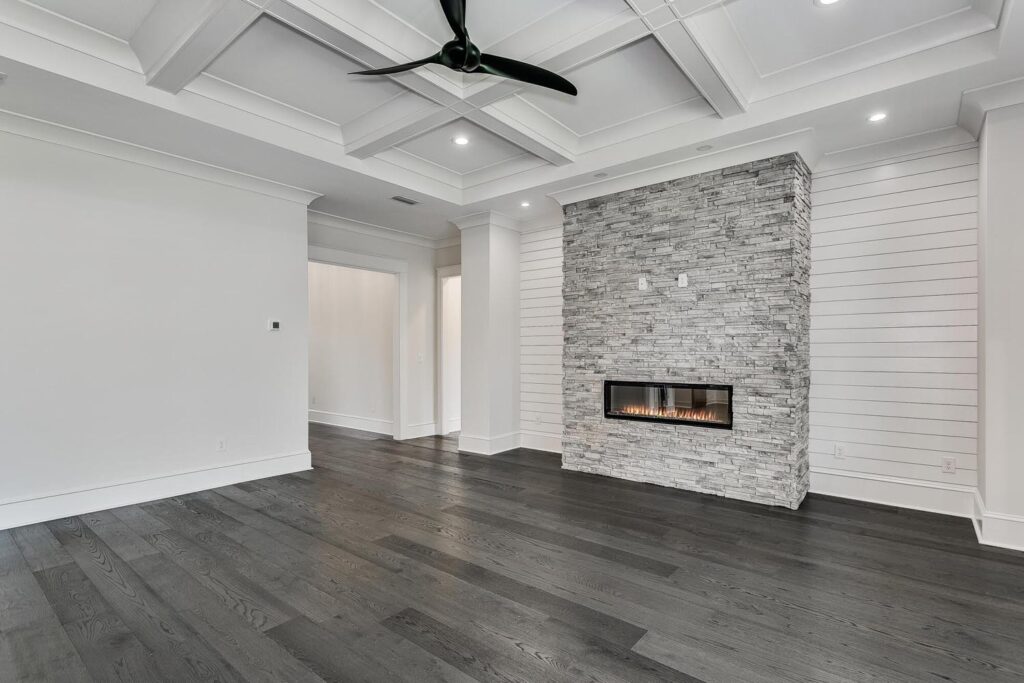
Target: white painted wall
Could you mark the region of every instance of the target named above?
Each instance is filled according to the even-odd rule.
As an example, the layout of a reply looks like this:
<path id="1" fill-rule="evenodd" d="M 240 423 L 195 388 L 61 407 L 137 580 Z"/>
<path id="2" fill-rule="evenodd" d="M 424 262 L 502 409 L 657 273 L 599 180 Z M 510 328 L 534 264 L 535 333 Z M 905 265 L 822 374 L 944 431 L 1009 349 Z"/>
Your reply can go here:
<path id="1" fill-rule="evenodd" d="M 393 434 L 393 363 L 397 285 L 397 275 L 319 263 L 309 263 L 310 358 L 309 379 L 309 412 L 311 421 L 388 434 Z"/>
<path id="2" fill-rule="evenodd" d="M 0 132 L 0 378 L 0 528 L 146 500 L 309 467 L 305 407 L 307 374 L 306 205 L 101 155 Z M 269 318 L 282 321 L 281 332 L 268 332 Z"/>
<path id="3" fill-rule="evenodd" d="M 1021 444 L 1021 417 L 1024 413 L 1024 307 L 1020 298 L 1024 290 L 1024 269 L 1020 260 L 1024 254 L 1024 104 L 990 111 L 987 115 L 981 140 L 982 184 L 982 275 L 981 292 L 983 327 L 982 348 L 982 407 L 983 411 L 981 500 L 977 511 L 981 537 L 985 542 L 1024 550 L 1024 448 Z"/>
<path id="4" fill-rule="evenodd" d="M 458 263 L 459 248 L 435 249 L 427 245 L 425 240 L 409 239 L 399 233 L 391 239 L 367 233 L 366 226 L 312 212 L 309 218 L 308 238 L 310 245 L 401 261 L 407 265 L 408 297 L 405 323 L 407 331 L 405 362 L 407 370 L 407 414 L 404 432 L 407 438 L 436 434 L 436 277 L 436 267 Z"/>
<path id="5" fill-rule="evenodd" d="M 967 516 L 971 513 L 978 466 L 978 149 L 971 143 L 860 163 L 814 173 L 812 194 L 811 491 Z M 943 472 L 943 461 L 953 458 L 956 473 Z"/>
<path id="6" fill-rule="evenodd" d="M 520 294 L 521 442 L 523 447 L 558 452 L 562 451 L 562 356 L 563 340 L 562 291 L 563 273 L 562 226 L 522 234 L 520 249 Z"/>
<path id="7" fill-rule="evenodd" d="M 442 433 L 449 433 L 461 430 L 461 361 L 462 347 L 461 343 L 462 325 L 462 276 L 445 277 L 442 283 L 442 320 L 443 392 L 445 424 Z"/>

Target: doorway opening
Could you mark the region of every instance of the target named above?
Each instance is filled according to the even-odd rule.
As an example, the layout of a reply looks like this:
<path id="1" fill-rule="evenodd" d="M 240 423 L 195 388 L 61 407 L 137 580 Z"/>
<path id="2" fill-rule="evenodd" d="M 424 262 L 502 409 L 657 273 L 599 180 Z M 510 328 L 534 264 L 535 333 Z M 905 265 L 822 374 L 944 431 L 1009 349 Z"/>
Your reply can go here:
<path id="1" fill-rule="evenodd" d="M 395 395 L 395 346 L 399 280 L 397 274 L 319 262 L 309 262 L 309 421 L 394 436 L 396 432 Z"/>
<path id="2" fill-rule="evenodd" d="M 458 434 L 461 430 L 461 387 L 462 287 L 461 268 L 457 266 L 438 268 L 438 329 L 439 333 L 438 354 L 438 433 L 443 436 Z"/>

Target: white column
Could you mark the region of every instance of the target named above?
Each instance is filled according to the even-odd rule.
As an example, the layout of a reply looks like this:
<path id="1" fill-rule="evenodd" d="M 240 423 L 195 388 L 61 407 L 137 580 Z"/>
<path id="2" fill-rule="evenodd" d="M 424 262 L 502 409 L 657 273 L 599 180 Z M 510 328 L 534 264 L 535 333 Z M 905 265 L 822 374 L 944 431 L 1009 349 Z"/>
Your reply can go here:
<path id="1" fill-rule="evenodd" d="M 519 444 L 519 404 L 520 384 L 519 361 L 519 271 L 520 235 L 513 220 L 500 214 L 489 212 L 461 218 L 455 223 L 461 232 L 462 266 L 462 427 L 459 450 L 488 455 L 516 448 Z"/>
<path id="2" fill-rule="evenodd" d="M 1024 550 L 1024 449 L 1021 426 L 1024 415 L 1024 306 L 1021 301 L 1024 290 L 1024 131 L 1024 104 L 989 111 L 981 137 L 980 231 L 980 314 L 979 374 L 980 432 L 979 486 L 981 501 L 977 514 L 982 542 Z"/>

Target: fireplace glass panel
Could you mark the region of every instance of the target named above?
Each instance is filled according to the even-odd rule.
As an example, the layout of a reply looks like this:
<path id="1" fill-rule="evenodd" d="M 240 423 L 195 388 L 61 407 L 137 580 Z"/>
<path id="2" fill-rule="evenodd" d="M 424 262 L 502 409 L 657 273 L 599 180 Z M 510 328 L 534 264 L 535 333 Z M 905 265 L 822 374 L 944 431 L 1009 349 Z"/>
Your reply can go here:
<path id="1" fill-rule="evenodd" d="M 732 428 L 732 386 L 634 382 L 605 382 L 605 416 L 614 419 L 640 420 L 695 425 L 720 428 Z"/>

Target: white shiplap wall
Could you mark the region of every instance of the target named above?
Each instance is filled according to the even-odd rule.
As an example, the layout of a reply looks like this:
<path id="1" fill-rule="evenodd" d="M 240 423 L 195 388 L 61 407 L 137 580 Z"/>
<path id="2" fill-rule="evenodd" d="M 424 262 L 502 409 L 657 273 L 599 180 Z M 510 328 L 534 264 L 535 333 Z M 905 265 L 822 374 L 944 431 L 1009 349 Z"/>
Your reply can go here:
<path id="1" fill-rule="evenodd" d="M 813 180 L 812 209 L 811 454 L 812 490 L 960 514 L 977 482 L 978 424 L 978 148 L 972 143 L 816 173 Z M 943 472 L 943 459 L 956 459 L 956 473 Z M 845 457 L 837 457 L 837 446 L 845 447 Z"/>
<path id="2" fill-rule="evenodd" d="M 562 231 L 561 226 L 521 235 L 521 352 L 521 441 L 522 447 L 561 452 L 562 416 L 562 359 L 563 337 L 562 298 Z"/>

